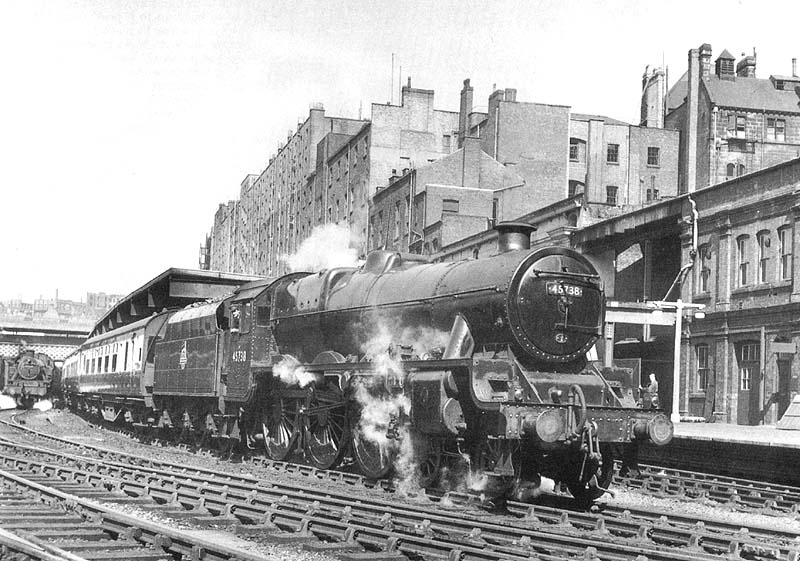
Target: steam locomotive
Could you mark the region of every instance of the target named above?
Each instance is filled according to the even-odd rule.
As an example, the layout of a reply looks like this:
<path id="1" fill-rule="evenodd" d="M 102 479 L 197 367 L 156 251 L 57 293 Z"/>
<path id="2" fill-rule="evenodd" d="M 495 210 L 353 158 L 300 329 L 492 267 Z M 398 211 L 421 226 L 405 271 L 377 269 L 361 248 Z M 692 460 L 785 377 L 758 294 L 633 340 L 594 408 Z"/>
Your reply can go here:
<path id="1" fill-rule="evenodd" d="M 525 499 L 537 495 L 543 476 L 565 483 L 577 500 L 588 502 L 602 495 L 612 479 L 615 458 L 621 457 L 627 469 L 635 469 L 637 447 L 644 443 L 667 444 L 674 429 L 663 411 L 639 407 L 634 396 L 637 389 L 629 369 L 597 367 L 586 358 L 602 331 L 605 299 L 599 274 L 587 259 L 574 250 L 558 247 L 530 250 L 531 225 L 500 223 L 498 254 L 484 259 L 430 264 L 425 258 L 388 251 L 372 251 L 360 268 L 336 268 L 317 273 L 298 273 L 246 283 L 228 297 L 161 313 L 92 338 L 64 362 L 64 397 L 72 406 L 115 422 L 170 431 L 175 438 L 262 448 L 272 459 L 285 460 L 299 454 L 319 469 L 334 468 L 349 458 L 368 477 L 379 478 L 412 468 L 422 486 L 454 476 L 494 494 Z"/>
<path id="2" fill-rule="evenodd" d="M 31 349 L 22 349 L 15 358 L 3 358 L 0 362 L 0 378 L 2 382 L 2 391 L 16 400 L 18 406 L 27 408 L 31 406 L 38 400 L 43 399 L 50 394 L 53 385 L 57 383 L 59 371 L 54 361 L 48 354 L 35 351 Z"/>

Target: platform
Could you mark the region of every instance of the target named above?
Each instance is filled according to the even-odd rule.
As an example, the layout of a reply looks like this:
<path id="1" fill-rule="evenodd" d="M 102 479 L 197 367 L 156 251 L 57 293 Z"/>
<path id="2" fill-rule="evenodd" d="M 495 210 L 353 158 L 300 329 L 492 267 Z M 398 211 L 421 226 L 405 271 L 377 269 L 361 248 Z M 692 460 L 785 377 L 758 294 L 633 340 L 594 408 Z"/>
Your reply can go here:
<path id="1" fill-rule="evenodd" d="M 781 430 L 774 426 L 747 426 L 731 424 L 682 422 L 676 424 L 673 441 L 664 447 L 640 446 L 639 458 L 642 463 L 753 480 L 764 481 L 785 485 L 800 486 L 800 471 L 796 467 L 800 462 L 800 431 L 790 430 Z"/>
<path id="2" fill-rule="evenodd" d="M 774 426 L 753 426 L 718 423 L 688 423 L 682 422 L 675 425 L 675 438 L 687 438 L 697 440 L 746 444 L 758 446 L 783 447 L 800 449 L 800 431 L 778 429 Z"/>

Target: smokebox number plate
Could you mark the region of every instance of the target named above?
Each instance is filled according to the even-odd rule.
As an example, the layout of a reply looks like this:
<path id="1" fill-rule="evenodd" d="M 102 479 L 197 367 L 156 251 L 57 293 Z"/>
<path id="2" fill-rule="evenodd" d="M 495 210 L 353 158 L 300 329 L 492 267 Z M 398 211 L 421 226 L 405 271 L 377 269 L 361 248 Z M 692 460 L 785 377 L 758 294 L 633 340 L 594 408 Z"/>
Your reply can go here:
<path id="1" fill-rule="evenodd" d="M 556 282 L 547 282 L 546 289 L 547 294 L 552 295 L 563 295 L 575 297 L 583 297 L 583 287 Z"/>

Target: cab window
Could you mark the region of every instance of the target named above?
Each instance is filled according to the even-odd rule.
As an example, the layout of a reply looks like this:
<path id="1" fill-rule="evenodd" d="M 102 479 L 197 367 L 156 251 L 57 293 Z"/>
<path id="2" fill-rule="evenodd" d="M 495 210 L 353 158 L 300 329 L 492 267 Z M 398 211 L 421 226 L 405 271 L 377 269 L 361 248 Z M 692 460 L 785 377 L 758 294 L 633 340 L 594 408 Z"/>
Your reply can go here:
<path id="1" fill-rule="evenodd" d="M 237 304 L 231 306 L 230 323 L 230 332 L 237 332 L 240 330 L 241 322 L 241 311 L 240 306 Z"/>
<path id="2" fill-rule="evenodd" d="M 252 303 L 248 302 L 243 305 L 242 309 L 241 328 L 241 332 L 245 333 L 250 331 L 251 323 L 251 317 Z"/>

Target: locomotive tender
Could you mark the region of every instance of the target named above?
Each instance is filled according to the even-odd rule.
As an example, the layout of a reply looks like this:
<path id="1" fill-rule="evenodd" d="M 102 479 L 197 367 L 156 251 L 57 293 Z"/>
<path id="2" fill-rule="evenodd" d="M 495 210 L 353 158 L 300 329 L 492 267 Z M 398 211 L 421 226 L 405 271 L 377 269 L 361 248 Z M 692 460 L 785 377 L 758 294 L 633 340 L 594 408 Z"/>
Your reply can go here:
<path id="1" fill-rule="evenodd" d="M 499 225 L 499 253 L 486 259 L 438 263 L 390 251 L 371 252 L 361 268 L 337 268 L 315 273 L 299 273 L 247 283 L 228 297 L 159 314 L 90 339 L 65 362 L 65 398 L 76 408 L 103 415 L 106 420 L 171 429 L 175 437 L 241 443 L 251 447 L 263 447 L 271 458 L 282 461 L 301 451 L 308 462 L 322 469 L 334 468 L 349 455 L 367 477 L 387 477 L 406 438 L 412 445 L 417 474 L 423 484 L 431 484 L 442 475 L 462 472 L 479 477 L 494 492 L 523 499 L 536 494 L 542 475 L 565 483 L 579 501 L 600 497 L 612 479 L 614 457 L 621 457 L 627 468 L 635 468 L 636 448 L 641 443 L 667 444 L 672 436 L 673 425 L 662 411 L 639 407 L 634 396 L 638 389 L 628 369 L 597 367 L 587 362 L 587 354 L 601 334 L 604 316 L 604 296 L 600 278 L 590 261 L 572 249 L 558 247 L 530 250 L 530 225 L 509 222 Z M 376 403 L 389 416 L 376 426 L 369 418 Z"/>

